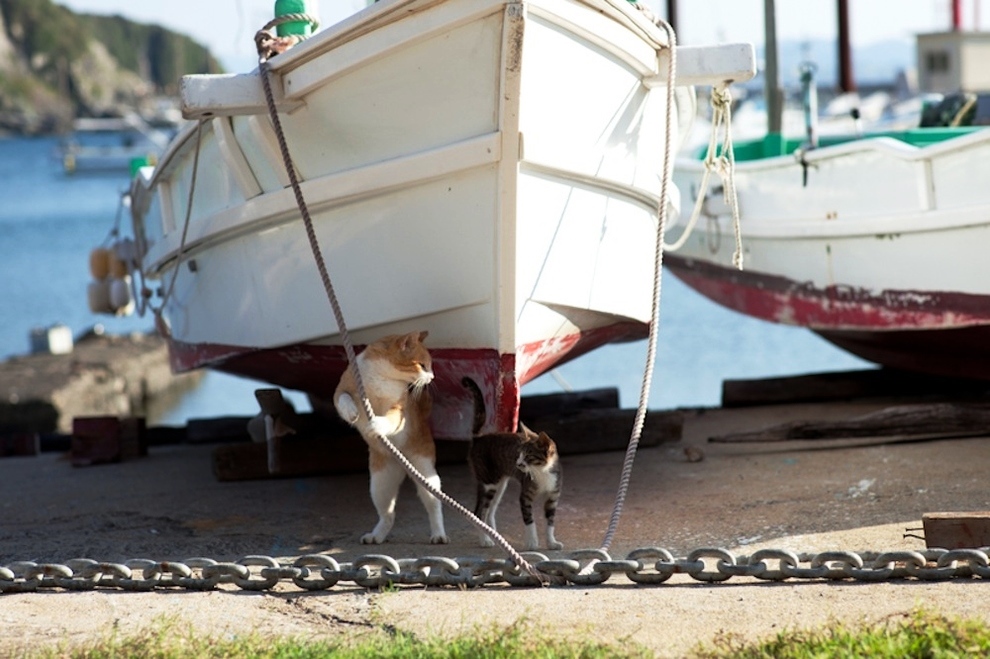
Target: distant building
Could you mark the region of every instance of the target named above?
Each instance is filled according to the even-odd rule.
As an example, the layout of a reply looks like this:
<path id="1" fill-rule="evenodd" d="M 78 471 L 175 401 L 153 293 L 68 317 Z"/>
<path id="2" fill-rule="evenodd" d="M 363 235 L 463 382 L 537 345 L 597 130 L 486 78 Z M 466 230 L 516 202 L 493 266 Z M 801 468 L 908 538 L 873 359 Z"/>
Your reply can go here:
<path id="1" fill-rule="evenodd" d="M 990 92 L 990 66 L 986 66 L 990 59 L 990 32 L 951 31 L 917 35 L 918 85 L 920 91 L 940 93 L 967 92 L 981 93 Z"/>

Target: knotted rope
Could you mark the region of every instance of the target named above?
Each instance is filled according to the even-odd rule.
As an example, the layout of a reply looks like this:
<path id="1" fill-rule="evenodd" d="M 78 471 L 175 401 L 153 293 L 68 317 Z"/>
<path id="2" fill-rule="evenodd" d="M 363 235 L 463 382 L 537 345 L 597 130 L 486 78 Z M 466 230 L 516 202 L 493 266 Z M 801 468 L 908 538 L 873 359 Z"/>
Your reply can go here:
<path id="1" fill-rule="evenodd" d="M 701 214 L 706 198 L 711 174 L 716 173 L 722 181 L 725 202 L 732 210 L 735 247 L 732 262 L 736 268 L 743 270 L 743 254 L 740 219 L 735 182 L 735 163 L 733 145 L 731 134 L 731 95 L 727 87 L 718 86 L 711 89 L 710 103 L 712 107 L 712 128 L 704 164 L 704 170 L 691 217 L 683 233 L 673 244 L 663 244 L 666 251 L 677 251 L 686 243 L 693 231 Z M 721 130 L 723 139 L 718 139 Z"/>

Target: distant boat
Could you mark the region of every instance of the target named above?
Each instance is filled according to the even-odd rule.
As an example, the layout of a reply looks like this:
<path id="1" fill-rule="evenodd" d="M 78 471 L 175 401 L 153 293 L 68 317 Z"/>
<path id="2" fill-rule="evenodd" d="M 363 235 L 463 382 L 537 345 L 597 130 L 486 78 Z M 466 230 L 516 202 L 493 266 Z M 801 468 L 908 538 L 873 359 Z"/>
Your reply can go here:
<path id="1" fill-rule="evenodd" d="M 275 57 L 270 62 L 280 118 L 351 335 L 359 347 L 385 335 L 426 329 L 435 366 L 433 428 L 442 437 L 470 437 L 474 403 L 461 378 L 477 381 L 486 401 L 484 430 L 511 430 L 517 425 L 520 386 L 547 370 L 609 342 L 644 338 L 648 334 L 660 188 L 665 143 L 676 149 L 695 113 L 694 85 L 754 75 L 752 45 L 678 49 L 678 81 L 672 108 L 667 105 L 667 33 L 627 0 L 382 0 Z M 197 151 L 197 126 L 191 124 L 176 137 L 155 168 L 141 168 L 131 188 L 131 205 L 138 252 L 136 278 L 152 279 L 175 371 L 208 367 L 308 393 L 317 408 L 328 403 L 347 360 L 280 153 L 257 71 L 243 75 L 185 77 L 182 84 L 185 117 L 204 120 L 192 206 L 189 202 Z M 673 120 L 669 135 L 665 127 L 669 108 Z"/>
<path id="2" fill-rule="evenodd" d="M 166 126 L 153 127 L 136 113 L 119 118 L 80 118 L 73 121 L 72 131 L 60 144 L 60 157 L 65 173 L 107 171 L 130 172 L 135 163 L 155 164 L 176 131 Z"/>

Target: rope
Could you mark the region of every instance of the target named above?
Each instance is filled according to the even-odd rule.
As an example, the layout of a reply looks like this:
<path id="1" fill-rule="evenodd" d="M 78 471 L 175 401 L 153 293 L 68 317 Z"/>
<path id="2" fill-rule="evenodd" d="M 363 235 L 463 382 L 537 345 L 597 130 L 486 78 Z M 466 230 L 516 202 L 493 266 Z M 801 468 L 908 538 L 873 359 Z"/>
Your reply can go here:
<path id="1" fill-rule="evenodd" d="M 601 546 L 602 551 L 607 552 L 613 540 L 621 516 L 631 477 L 632 468 L 645 420 L 655 361 L 659 323 L 659 312 L 661 291 L 664 236 L 668 212 L 669 188 L 672 176 L 672 139 L 676 61 L 676 37 L 672 27 L 664 20 L 656 17 L 655 24 L 667 33 L 669 51 L 663 168 L 659 206 L 654 271 L 652 307 L 647 357 L 638 405 L 610 521 Z"/>
<path id="2" fill-rule="evenodd" d="M 289 47 L 308 38 L 308 35 L 290 35 L 286 37 L 276 37 L 274 30 L 277 26 L 288 23 L 303 22 L 309 22 L 313 33 L 319 28 L 319 19 L 304 13 L 288 13 L 274 18 L 256 33 L 254 38 L 259 57 L 266 52 L 265 61 L 273 54 L 280 52 Z"/>
<path id="3" fill-rule="evenodd" d="M 274 99 L 269 78 L 268 60 L 272 52 L 265 47 L 269 42 L 272 21 L 256 35 L 255 40 L 259 47 L 259 70 L 270 115 L 293 192 L 304 223 L 311 249 L 340 333 L 348 361 L 353 370 L 356 386 L 361 403 L 368 419 L 374 418 L 375 414 L 367 395 L 356 359 L 356 354 L 318 241 L 310 214 L 300 186 L 284 134 Z M 545 577 L 524 559 L 497 531 L 486 524 L 465 507 L 439 489 L 434 487 L 385 436 L 379 433 L 372 427 L 372 434 L 403 467 L 411 478 L 435 497 L 466 517 L 470 522 L 490 536 L 497 545 L 504 549 L 519 567 L 544 583 Z"/>
<path id="4" fill-rule="evenodd" d="M 666 251 L 677 251 L 686 243 L 693 231 L 700 217 L 709 186 L 710 175 L 715 172 L 723 182 L 723 191 L 725 202 L 732 210 L 735 239 L 735 249 L 732 261 L 734 266 L 743 270 L 743 256 L 740 218 L 734 178 L 735 168 L 734 152 L 731 134 L 731 95 L 727 87 L 720 86 L 712 88 L 710 100 L 712 108 L 712 128 L 704 164 L 704 170 L 691 217 L 681 236 L 672 244 L 663 244 Z M 720 128 L 724 134 L 720 145 L 718 136 Z"/>
<path id="5" fill-rule="evenodd" d="M 201 149 L 202 128 L 206 119 L 200 119 L 197 124 L 196 133 L 196 140 L 189 192 L 187 196 L 186 210 L 183 229 L 172 275 L 169 285 L 163 297 L 160 305 L 156 308 L 152 308 L 157 329 L 162 336 L 167 338 L 171 334 L 169 328 L 162 315 L 164 309 L 173 292 L 179 270 L 183 259 L 185 246 L 192 213 L 192 207 L 198 175 L 199 158 Z M 142 288 L 142 295 L 146 289 Z"/>

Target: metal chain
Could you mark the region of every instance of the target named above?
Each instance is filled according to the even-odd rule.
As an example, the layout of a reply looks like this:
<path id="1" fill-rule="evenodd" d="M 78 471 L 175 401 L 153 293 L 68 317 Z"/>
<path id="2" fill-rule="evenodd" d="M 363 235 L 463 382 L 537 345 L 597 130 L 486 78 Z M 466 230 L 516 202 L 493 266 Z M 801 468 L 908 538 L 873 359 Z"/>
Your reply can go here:
<path id="1" fill-rule="evenodd" d="M 537 575 L 525 573 L 514 560 L 476 557 L 451 558 L 438 556 L 397 559 L 384 554 L 366 554 L 344 563 L 324 554 L 304 555 L 287 564 L 268 556 L 251 555 L 229 563 L 201 557 L 178 561 L 129 560 L 119 563 L 80 558 L 62 564 L 22 561 L 0 567 L 0 594 L 34 592 L 41 590 L 87 591 L 106 589 L 149 591 L 159 589 L 212 590 L 223 584 L 232 584 L 245 591 L 267 591 L 289 581 L 301 590 L 317 591 L 350 584 L 374 590 L 397 585 L 472 588 L 495 584 L 520 587 L 537 587 L 545 584 L 595 586 L 622 575 L 638 586 L 661 585 L 678 573 L 702 583 L 715 584 L 738 578 L 777 582 L 790 580 L 876 582 L 907 580 L 940 581 L 955 579 L 990 578 L 990 547 L 973 549 L 872 552 L 832 551 L 803 555 L 781 549 L 762 549 L 750 555 L 735 556 L 725 549 L 709 547 L 696 549 L 676 560 L 668 550 L 648 546 L 631 551 L 625 559 L 613 559 L 601 549 L 571 552 L 567 558 L 551 559 L 539 552 L 527 552 Z"/>
<path id="2" fill-rule="evenodd" d="M 268 30 L 273 20 L 255 36 L 259 57 L 259 71 L 270 116 L 290 182 L 305 228 L 314 258 L 339 330 L 348 361 L 352 369 L 358 396 L 368 419 L 373 419 L 375 415 L 366 391 L 356 358 L 356 353 L 317 238 L 312 220 L 294 166 L 275 103 L 270 81 L 268 61 L 270 57 L 271 34 Z M 462 515 L 472 524 L 485 533 L 512 558 L 517 565 L 535 578 L 539 578 L 539 573 L 493 528 L 477 517 L 469 510 L 426 479 L 388 438 L 372 428 L 372 432 L 385 449 L 400 463 L 412 480 L 427 490 L 430 494 Z"/>

